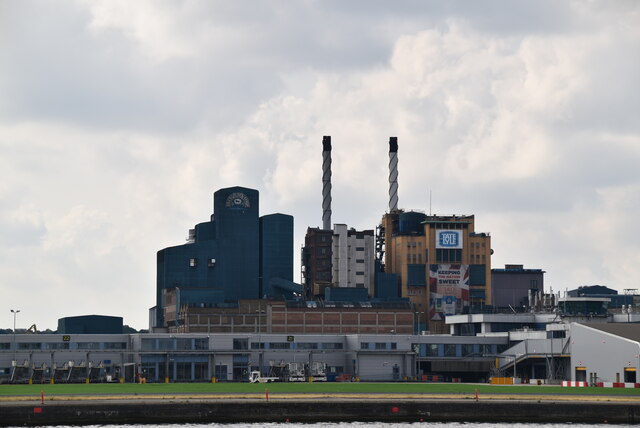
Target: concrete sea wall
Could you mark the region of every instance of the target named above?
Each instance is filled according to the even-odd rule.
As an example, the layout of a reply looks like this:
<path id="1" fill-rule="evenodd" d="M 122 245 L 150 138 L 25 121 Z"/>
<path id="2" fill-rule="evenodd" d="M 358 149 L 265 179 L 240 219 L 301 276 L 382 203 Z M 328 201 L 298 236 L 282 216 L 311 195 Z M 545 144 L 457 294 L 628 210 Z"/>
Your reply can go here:
<path id="1" fill-rule="evenodd" d="M 489 422 L 622 423 L 640 423 L 640 403 L 602 402 L 496 401 L 449 400 L 444 401 L 436 400 L 411 401 L 395 400 L 368 401 L 328 400 L 319 401 L 299 400 L 295 401 L 213 400 L 204 401 L 194 400 L 182 402 L 158 400 L 126 402 L 118 401 L 88 402 L 76 401 L 40 404 L 14 403 L 4 403 L 0 408 L 0 426 L 20 426 L 110 424 L 180 423 L 279 422 L 347 422 L 351 421 L 408 422 L 450 421 Z"/>

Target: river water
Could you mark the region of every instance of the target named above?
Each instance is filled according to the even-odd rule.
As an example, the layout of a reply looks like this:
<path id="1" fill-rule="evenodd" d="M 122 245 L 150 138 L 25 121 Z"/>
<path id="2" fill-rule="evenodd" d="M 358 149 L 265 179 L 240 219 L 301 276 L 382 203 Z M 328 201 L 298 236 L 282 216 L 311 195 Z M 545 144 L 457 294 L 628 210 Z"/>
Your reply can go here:
<path id="1" fill-rule="evenodd" d="M 426 422 L 402 423 L 354 422 L 347 423 L 312 423 L 308 424 L 290 423 L 264 423 L 200 424 L 130 425 L 95 425 L 85 426 L 82 428 L 194 428 L 276 428 L 285 427 L 289 428 L 302 425 L 306 428 L 416 428 L 420 427 L 435 428 L 529 428 L 539 427 L 548 428 L 586 428 L 609 427 L 612 425 L 606 424 L 590 424 L 570 423 L 562 424 L 552 423 L 548 424 L 532 423 L 486 423 L 434 422 L 430 423 Z M 630 427 L 633 425 L 614 425 L 617 427 Z M 58 426 L 55 428 L 78 428 L 74 427 Z"/>

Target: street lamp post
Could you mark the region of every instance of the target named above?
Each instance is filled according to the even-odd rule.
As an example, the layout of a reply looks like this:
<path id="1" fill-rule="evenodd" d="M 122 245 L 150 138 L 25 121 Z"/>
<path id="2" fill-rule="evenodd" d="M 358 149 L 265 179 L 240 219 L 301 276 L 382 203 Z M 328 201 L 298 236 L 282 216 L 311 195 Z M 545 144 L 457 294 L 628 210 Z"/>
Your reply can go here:
<path id="1" fill-rule="evenodd" d="M 13 313 L 14 322 L 13 323 L 13 365 L 15 366 L 17 365 L 16 356 L 16 346 L 17 348 L 16 341 L 16 320 L 17 314 L 21 311 L 19 310 L 10 309 L 11 313 Z"/>

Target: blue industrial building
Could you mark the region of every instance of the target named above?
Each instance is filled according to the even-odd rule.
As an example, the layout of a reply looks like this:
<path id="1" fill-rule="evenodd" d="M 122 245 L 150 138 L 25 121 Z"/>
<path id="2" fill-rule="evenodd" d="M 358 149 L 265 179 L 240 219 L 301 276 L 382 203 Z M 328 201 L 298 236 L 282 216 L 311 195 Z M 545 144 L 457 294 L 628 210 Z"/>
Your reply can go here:
<path id="1" fill-rule="evenodd" d="M 58 319 L 58 324 L 57 333 L 66 335 L 71 334 L 123 334 L 123 317 L 95 315 L 86 315 L 82 316 L 66 317 Z"/>
<path id="2" fill-rule="evenodd" d="M 293 217 L 285 214 L 273 214 L 259 217 L 259 194 L 257 190 L 241 187 L 233 187 L 218 190 L 214 195 L 214 211 L 210 221 L 198 224 L 189 233 L 189 238 L 186 244 L 166 248 L 157 252 L 157 304 L 155 314 L 155 327 L 164 327 L 164 311 L 167 304 L 164 300 L 165 291 L 175 289 L 179 302 L 172 303 L 207 306 L 212 305 L 236 304 L 239 299 L 255 299 L 265 297 L 289 296 L 297 288 L 293 281 Z"/>

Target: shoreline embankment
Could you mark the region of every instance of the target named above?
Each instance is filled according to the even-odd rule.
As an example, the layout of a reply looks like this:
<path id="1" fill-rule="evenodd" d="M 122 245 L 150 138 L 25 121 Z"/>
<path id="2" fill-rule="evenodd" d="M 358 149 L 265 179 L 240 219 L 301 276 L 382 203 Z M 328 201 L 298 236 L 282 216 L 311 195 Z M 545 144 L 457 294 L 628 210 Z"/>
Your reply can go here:
<path id="1" fill-rule="evenodd" d="M 576 401 L 545 399 L 523 399 L 503 397 L 499 399 L 478 400 L 453 398 L 399 398 L 391 396 L 366 398 L 325 397 L 321 399 L 298 397 L 247 398 L 241 399 L 221 396 L 214 398 L 154 398 L 118 399 L 97 396 L 87 400 L 68 399 L 49 401 L 0 401 L 0 426 L 17 426 L 188 423 L 277 422 L 305 423 L 320 422 L 502 422 L 553 423 L 592 423 L 635 424 L 640 423 L 640 404 L 639 400 L 592 400 Z"/>

